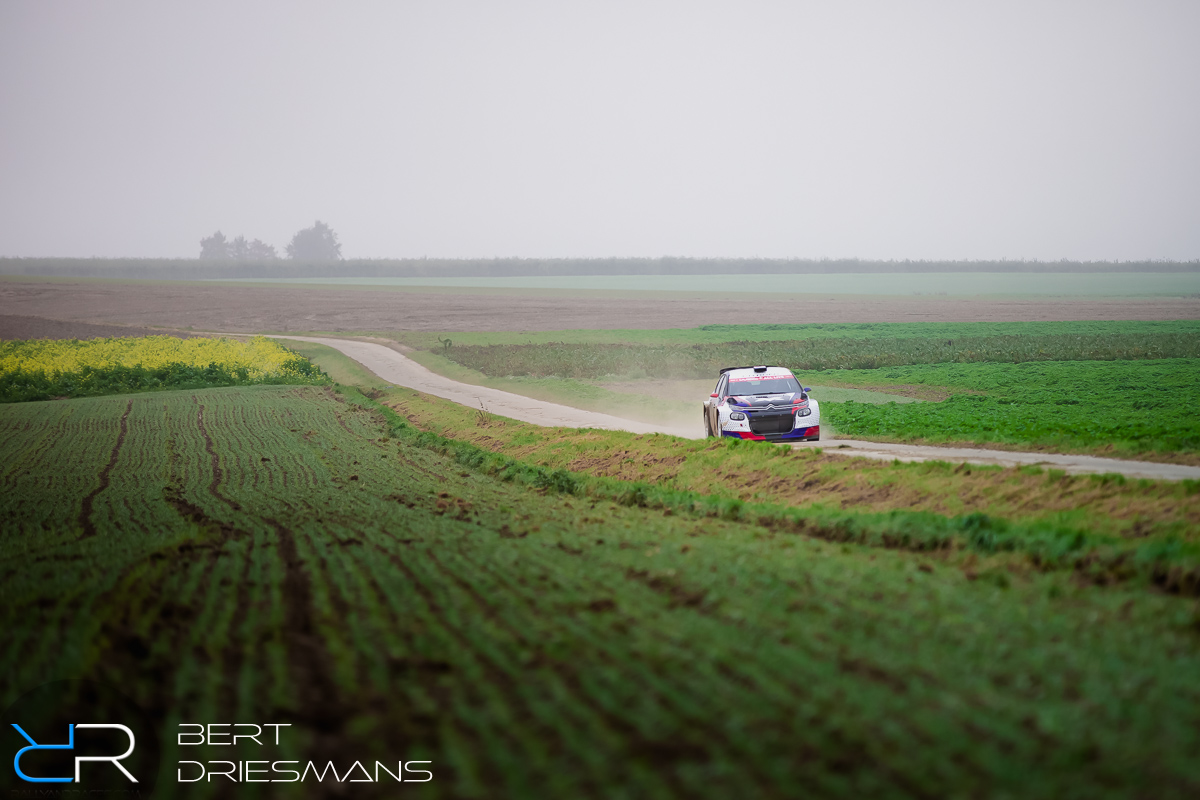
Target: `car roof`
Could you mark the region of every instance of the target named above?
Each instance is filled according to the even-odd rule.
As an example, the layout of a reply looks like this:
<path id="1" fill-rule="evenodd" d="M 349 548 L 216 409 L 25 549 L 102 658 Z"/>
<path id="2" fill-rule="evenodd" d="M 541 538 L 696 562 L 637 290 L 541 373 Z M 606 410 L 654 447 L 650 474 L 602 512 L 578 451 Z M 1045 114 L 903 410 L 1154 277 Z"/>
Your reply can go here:
<path id="1" fill-rule="evenodd" d="M 757 367 L 735 367 L 722 369 L 721 373 L 727 375 L 731 381 L 752 380 L 759 380 L 771 378 L 778 378 L 795 377 L 788 368 L 773 366 Z"/>

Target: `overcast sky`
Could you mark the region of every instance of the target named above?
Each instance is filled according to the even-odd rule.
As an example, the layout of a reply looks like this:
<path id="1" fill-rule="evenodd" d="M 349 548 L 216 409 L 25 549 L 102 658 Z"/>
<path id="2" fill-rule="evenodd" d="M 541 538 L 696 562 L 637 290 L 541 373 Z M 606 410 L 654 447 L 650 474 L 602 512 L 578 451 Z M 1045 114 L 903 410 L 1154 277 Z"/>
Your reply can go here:
<path id="1" fill-rule="evenodd" d="M 320 218 L 339 232 L 346 257 L 722 256 L 907 258 L 1200 259 L 1200 1 L 764 2 L 551 1 L 455 2 L 69 2 L 0 0 L 0 256 L 196 256 L 200 238 L 217 230 L 284 246 L 294 232 Z"/>

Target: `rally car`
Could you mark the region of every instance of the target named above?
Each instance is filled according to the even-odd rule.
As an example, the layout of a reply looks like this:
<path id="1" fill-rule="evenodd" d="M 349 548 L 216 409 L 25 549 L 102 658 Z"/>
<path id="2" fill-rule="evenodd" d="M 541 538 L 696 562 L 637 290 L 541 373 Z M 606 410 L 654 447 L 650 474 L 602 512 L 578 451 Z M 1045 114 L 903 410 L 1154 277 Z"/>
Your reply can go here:
<path id="1" fill-rule="evenodd" d="M 808 387 L 802 387 L 789 369 L 770 366 L 722 368 L 716 387 L 704 404 L 704 423 L 707 436 L 730 437 L 763 441 L 818 441 L 820 437 L 818 402 L 808 397 Z"/>

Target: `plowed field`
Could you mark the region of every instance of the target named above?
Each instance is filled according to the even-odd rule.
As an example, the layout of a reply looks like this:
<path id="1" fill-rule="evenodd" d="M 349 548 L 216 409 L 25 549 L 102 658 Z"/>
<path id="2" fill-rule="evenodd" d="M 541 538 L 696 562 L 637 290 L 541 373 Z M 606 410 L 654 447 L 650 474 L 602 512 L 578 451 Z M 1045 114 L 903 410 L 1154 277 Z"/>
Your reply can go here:
<path id="1" fill-rule="evenodd" d="M 167 726 L 183 720 L 292 723 L 293 759 L 332 760 L 340 773 L 356 760 L 429 759 L 434 781 L 402 788 L 414 797 L 863 797 L 867 796 L 1186 797 L 1200 792 L 1200 635 L 1194 602 L 1133 587 L 1081 587 L 1063 573 L 976 579 L 915 553 L 837 544 L 740 521 L 601 502 L 573 491 L 567 475 L 530 485 L 473 469 L 410 435 L 398 440 L 379 414 L 320 387 L 251 387 L 29 403 L 0 409 L 0 701 L 55 677 L 87 677 L 119 686 Z M 399 796 L 399 787 L 309 780 L 284 787 L 288 796 Z M 168 747 L 162 795 L 229 796 L 228 782 L 174 785 L 177 748 Z M 210 758 L 260 758 L 249 745 Z"/>
<path id="2" fill-rule="evenodd" d="M 181 328 L 224 332 L 381 331 L 556 331 L 572 329 L 686 328 L 717 323 L 832 323 L 865 322 L 1096 320 L 1186 320 L 1200 318 L 1200 298 L 1038 298 L 894 296 L 725 296 L 719 293 L 667 293 L 483 289 L 299 286 L 264 286 L 177 282 L 146 283 L 102 280 L 3 278 L 0 282 L 0 314 L 97 324 Z M 43 334 L 17 330 L 16 339 Z M 30 320 L 31 330 L 41 330 L 41 324 Z"/>

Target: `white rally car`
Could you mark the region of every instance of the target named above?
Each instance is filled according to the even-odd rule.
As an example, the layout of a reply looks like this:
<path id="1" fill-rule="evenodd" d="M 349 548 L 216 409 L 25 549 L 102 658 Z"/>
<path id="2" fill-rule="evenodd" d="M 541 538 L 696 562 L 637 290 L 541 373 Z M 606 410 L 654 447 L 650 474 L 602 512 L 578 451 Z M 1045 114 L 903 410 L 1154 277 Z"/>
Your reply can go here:
<path id="1" fill-rule="evenodd" d="M 707 436 L 731 437 L 763 441 L 818 441 L 820 437 L 820 419 L 818 402 L 808 397 L 808 388 L 802 387 L 790 370 L 781 367 L 755 366 L 722 369 L 716 387 L 704 405 L 704 423 Z"/>

